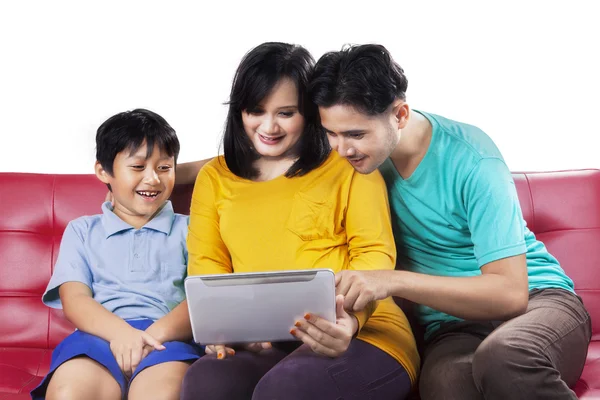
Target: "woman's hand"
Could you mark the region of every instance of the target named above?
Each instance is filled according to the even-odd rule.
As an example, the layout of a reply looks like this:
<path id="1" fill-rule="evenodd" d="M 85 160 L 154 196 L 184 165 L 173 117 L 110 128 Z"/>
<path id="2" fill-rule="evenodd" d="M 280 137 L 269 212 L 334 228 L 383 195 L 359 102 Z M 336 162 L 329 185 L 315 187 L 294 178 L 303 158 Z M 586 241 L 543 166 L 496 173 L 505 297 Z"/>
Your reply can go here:
<path id="1" fill-rule="evenodd" d="M 217 354 L 217 359 L 225 359 L 227 355 L 231 356 L 235 355 L 235 350 L 232 348 L 225 345 L 207 345 L 205 348 L 205 354 Z M 270 342 L 258 342 L 254 343 L 249 343 L 242 346 L 243 349 L 248 351 L 257 353 L 263 350 L 270 349 L 272 346 Z"/>
<path id="2" fill-rule="evenodd" d="M 307 345 L 315 352 L 321 354 L 331 357 L 336 357 L 342 354 L 347 350 L 354 335 L 358 329 L 358 320 L 354 316 L 347 313 L 344 308 L 344 296 L 336 295 L 336 324 L 332 323 L 320 317 L 309 314 L 304 315 L 305 320 L 300 320 L 295 323 L 295 328 L 291 329 L 290 333 Z"/>

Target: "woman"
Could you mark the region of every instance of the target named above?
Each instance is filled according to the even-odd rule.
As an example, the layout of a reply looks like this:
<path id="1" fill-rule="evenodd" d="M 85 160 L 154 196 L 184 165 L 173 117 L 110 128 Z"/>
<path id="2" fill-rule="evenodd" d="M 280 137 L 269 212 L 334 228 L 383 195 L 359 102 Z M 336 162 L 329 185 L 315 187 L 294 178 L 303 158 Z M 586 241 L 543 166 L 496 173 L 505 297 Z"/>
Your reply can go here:
<path id="1" fill-rule="evenodd" d="M 220 273 L 266 271 L 286 269 L 330 268 L 336 272 L 347 270 L 394 269 L 395 251 L 385 187 L 380 174 L 361 175 L 329 148 L 326 137 L 318 129 L 316 107 L 305 98 L 306 85 L 315 61 L 303 47 L 280 43 L 264 43 L 248 53 L 239 66 L 233 82 L 223 143 L 225 155 L 209 161 L 198 174 L 193 194 L 187 243 L 189 255 L 188 271 L 190 275 Z M 336 296 L 337 320 L 335 324 L 308 314 L 300 321 L 290 321 L 290 339 L 297 338 L 299 342 L 251 344 L 238 349 L 222 346 L 207 346 L 207 355 L 192 365 L 186 374 L 182 390 L 182 399 L 253 399 L 360 398 L 397 399 L 406 397 L 416 379 L 419 358 L 413 336 L 405 316 L 390 298 L 373 304 L 363 312 L 348 314 L 343 307 L 343 296 Z"/>

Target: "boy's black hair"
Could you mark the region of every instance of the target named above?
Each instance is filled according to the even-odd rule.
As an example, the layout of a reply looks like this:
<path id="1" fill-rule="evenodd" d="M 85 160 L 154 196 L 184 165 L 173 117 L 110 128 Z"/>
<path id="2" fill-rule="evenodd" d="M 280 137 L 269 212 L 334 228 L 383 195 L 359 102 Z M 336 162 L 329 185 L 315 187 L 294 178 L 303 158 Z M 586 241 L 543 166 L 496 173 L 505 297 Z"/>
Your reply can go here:
<path id="1" fill-rule="evenodd" d="M 298 111 L 305 117 L 305 128 L 299 143 L 300 149 L 299 158 L 284 175 L 288 177 L 303 175 L 319 166 L 329 155 L 330 147 L 326 137 L 318 128 L 318 111 L 315 105 L 308 100 L 306 93 L 307 86 L 314 63 L 314 59 L 306 49 L 297 45 L 275 42 L 268 42 L 255 47 L 244 56 L 235 74 L 230 95 L 229 106 L 223 139 L 223 148 L 225 160 L 229 170 L 239 177 L 250 179 L 257 176 L 258 172 L 253 166 L 253 162 L 259 157 L 245 131 L 242 120 L 242 112 L 256 107 L 271 91 L 280 80 L 286 78 L 293 81 L 298 91 Z"/>
<path id="2" fill-rule="evenodd" d="M 113 176 L 113 165 L 117 154 L 125 150 L 135 153 L 145 141 L 147 147 L 147 159 L 152 155 L 155 145 L 170 157 L 174 157 L 176 162 L 180 149 L 180 145 L 175 131 L 166 121 L 163 117 L 151 111 L 144 109 L 134 109 L 136 110 L 122 112 L 109 118 L 98 128 L 96 136 L 96 158 L 104 170 Z"/>
<path id="3" fill-rule="evenodd" d="M 318 106 L 327 108 L 336 105 L 346 105 L 368 115 L 375 115 L 383 113 L 396 99 L 405 100 L 408 82 L 403 70 L 393 59 L 388 51 L 384 46 L 373 44 L 349 46 L 339 51 L 325 53 L 317 62 L 309 86 L 309 93 L 311 100 Z"/>

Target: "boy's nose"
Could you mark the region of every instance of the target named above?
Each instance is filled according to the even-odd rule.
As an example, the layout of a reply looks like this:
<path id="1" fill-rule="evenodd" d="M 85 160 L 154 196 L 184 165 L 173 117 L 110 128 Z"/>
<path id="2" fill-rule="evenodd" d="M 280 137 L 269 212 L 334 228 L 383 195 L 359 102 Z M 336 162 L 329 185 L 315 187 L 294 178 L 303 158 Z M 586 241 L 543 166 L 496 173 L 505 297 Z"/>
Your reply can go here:
<path id="1" fill-rule="evenodd" d="M 147 169 L 147 172 L 144 180 L 148 183 L 155 184 L 160 182 L 158 175 L 155 171 L 151 169 Z"/>

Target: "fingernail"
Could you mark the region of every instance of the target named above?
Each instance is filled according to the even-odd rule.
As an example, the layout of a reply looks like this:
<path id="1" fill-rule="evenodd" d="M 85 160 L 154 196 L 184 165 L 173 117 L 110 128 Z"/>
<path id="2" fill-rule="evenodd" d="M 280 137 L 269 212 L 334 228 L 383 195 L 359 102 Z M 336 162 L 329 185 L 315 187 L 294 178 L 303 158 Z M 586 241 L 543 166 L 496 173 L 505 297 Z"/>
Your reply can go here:
<path id="1" fill-rule="evenodd" d="M 227 351 L 228 354 L 233 356 L 234 354 L 235 356 L 235 351 L 232 349 L 228 350 Z"/>
<path id="2" fill-rule="evenodd" d="M 296 321 L 294 325 L 297 327 L 300 327 L 301 325 L 300 321 Z"/>
<path id="3" fill-rule="evenodd" d="M 223 359 L 224 358 L 224 354 L 222 352 L 218 352 L 217 358 L 219 359 Z"/>
<path id="4" fill-rule="evenodd" d="M 296 336 L 296 330 L 295 329 L 291 329 L 290 331 L 290 335 L 291 334 L 294 336 Z"/>
<path id="5" fill-rule="evenodd" d="M 304 319 L 309 320 L 311 317 L 312 316 L 308 313 L 307 312 L 304 316 Z"/>

